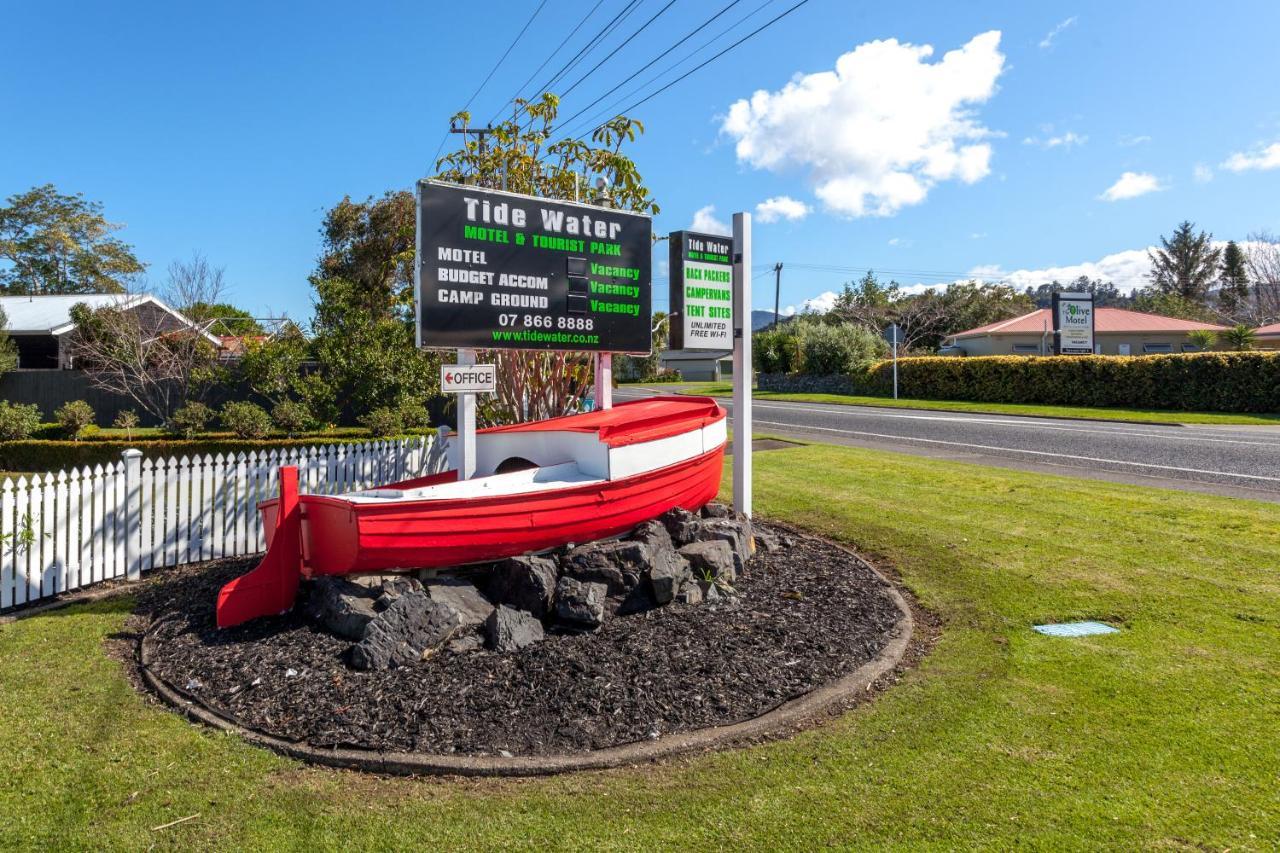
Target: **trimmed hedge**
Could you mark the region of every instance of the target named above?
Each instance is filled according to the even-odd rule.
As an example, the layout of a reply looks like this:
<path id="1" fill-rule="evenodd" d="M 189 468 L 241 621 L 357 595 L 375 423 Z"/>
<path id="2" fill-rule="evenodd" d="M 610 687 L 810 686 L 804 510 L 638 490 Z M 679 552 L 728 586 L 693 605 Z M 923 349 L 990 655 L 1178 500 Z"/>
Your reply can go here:
<path id="1" fill-rule="evenodd" d="M 921 399 L 1230 412 L 1280 412 L 1280 353 L 1248 352 L 1211 352 L 1207 353 L 1134 356 L 1056 356 L 921 357 L 898 360 L 900 397 Z M 883 360 L 852 380 L 863 394 L 892 396 L 893 362 Z"/>
<path id="2" fill-rule="evenodd" d="M 289 439 L 239 440 L 234 439 L 208 440 L 195 439 L 135 440 L 56 441 L 38 440 L 0 441 L 0 471 L 42 472 L 74 467 L 102 465 L 119 461 L 124 450 L 134 447 L 142 452 L 145 458 L 182 457 L 252 452 L 286 448 L 356 443 L 373 440 L 366 435 L 361 437 L 317 437 Z"/>

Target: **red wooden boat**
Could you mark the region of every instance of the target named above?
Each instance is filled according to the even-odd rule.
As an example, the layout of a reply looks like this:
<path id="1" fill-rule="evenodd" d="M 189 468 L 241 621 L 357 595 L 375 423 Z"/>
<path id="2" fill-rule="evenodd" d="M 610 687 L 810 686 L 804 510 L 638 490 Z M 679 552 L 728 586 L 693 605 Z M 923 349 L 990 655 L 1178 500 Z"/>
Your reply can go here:
<path id="1" fill-rule="evenodd" d="M 456 470 L 340 496 L 298 495 L 296 468 L 281 469 L 281 498 L 260 504 L 269 548 L 258 568 L 222 587 L 217 602 L 217 625 L 225 628 L 261 616 L 285 612 L 292 606 L 301 577 L 434 568 L 485 562 L 618 535 L 675 507 L 698 510 L 718 493 L 726 438 L 725 412 L 713 399 L 702 397 L 653 397 L 594 412 L 477 431 L 476 476 L 459 481 Z"/>

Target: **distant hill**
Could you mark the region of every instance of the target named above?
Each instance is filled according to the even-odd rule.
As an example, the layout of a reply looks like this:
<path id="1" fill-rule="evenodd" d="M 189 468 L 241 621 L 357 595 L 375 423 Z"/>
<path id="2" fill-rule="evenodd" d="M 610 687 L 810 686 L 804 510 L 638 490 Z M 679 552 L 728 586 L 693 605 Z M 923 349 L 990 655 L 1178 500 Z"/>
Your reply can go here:
<path id="1" fill-rule="evenodd" d="M 752 310 L 751 322 L 752 330 L 757 331 L 773 323 L 775 318 L 774 312 L 763 310 Z M 784 322 L 787 318 L 787 315 L 783 314 L 780 319 Z"/>

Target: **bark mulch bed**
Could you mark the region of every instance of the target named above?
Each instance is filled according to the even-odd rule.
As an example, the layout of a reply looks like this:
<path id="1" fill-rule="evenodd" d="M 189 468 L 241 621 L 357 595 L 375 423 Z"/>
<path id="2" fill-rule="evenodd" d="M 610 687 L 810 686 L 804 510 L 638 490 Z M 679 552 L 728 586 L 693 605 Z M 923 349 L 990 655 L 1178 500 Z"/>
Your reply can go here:
<path id="1" fill-rule="evenodd" d="M 242 727 L 317 747 L 348 747 L 434 754 L 544 755 L 598 749 L 755 718 L 868 662 L 895 636 L 900 614 L 885 581 L 851 553 L 817 538 L 774 530 L 790 539 L 793 546 L 753 557 L 736 586 L 739 595 L 714 604 L 686 605 L 675 603 L 644 613 L 610 619 L 595 634 L 554 635 L 506 656 L 482 650 L 456 654 L 443 652 L 416 665 L 382 672 L 356 672 L 342 658 L 350 643 L 331 636 L 296 612 L 221 631 L 214 626 L 213 607 L 218 586 L 249 569 L 254 561 L 235 560 L 165 572 L 138 591 L 138 613 L 152 620 L 150 670 L 157 676 Z"/>

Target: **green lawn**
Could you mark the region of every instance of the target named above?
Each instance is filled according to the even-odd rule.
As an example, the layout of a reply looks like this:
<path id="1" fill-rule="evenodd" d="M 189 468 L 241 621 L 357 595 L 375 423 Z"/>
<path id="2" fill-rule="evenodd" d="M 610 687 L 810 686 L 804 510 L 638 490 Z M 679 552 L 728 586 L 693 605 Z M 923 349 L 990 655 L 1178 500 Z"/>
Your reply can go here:
<path id="1" fill-rule="evenodd" d="M 916 409 L 1061 418 L 1111 420 L 1163 424 L 1280 425 L 1280 413 L 1247 413 L 1195 412 L 1143 409 L 1129 409 L 931 400 L 806 393 L 785 393 L 754 390 L 753 399 L 800 402 Z M 728 396 L 733 392 L 731 383 L 702 382 L 681 386 L 677 393 L 699 395 Z"/>
<path id="2" fill-rule="evenodd" d="M 790 848 L 836 847 L 1273 850 L 1280 842 L 1280 506 L 965 465 L 864 450 L 815 445 L 757 455 L 757 510 L 838 538 L 886 561 L 945 623 L 940 640 L 918 669 L 871 704 L 790 740 L 653 767 L 508 782 L 386 779 L 307 768 L 188 723 L 138 696 L 101 647 L 124 624 L 128 603 L 121 600 L 77 607 L 0 627 L 0 807 L 4 845 L 34 848 L 205 847 L 268 849 L 412 846 L 430 848 Z M 1031 633 L 1035 621 L 1101 617 L 1124 627 L 1116 636 L 1068 640 Z M 194 814 L 200 816 L 165 830 L 154 827 Z"/>

